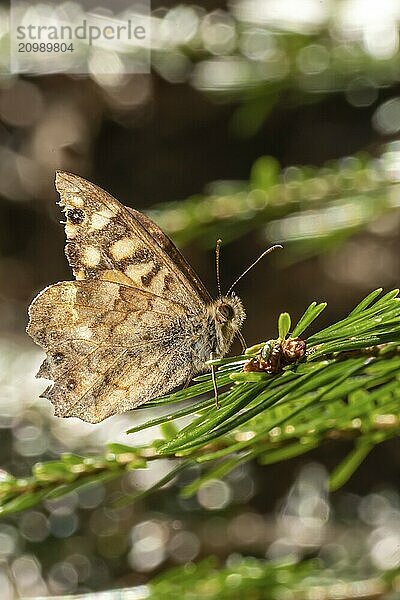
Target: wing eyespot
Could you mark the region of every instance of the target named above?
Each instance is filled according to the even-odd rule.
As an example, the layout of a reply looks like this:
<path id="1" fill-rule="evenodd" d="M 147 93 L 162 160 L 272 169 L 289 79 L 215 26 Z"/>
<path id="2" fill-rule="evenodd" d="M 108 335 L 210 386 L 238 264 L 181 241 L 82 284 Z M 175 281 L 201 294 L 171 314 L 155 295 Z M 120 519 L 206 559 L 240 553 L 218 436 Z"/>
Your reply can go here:
<path id="1" fill-rule="evenodd" d="M 72 379 L 70 379 L 66 382 L 66 386 L 68 390 L 74 390 L 76 386 L 76 382 Z"/>
<path id="2" fill-rule="evenodd" d="M 68 220 L 69 219 L 70 220 L 72 224 L 76 225 L 80 224 L 84 221 L 85 217 L 85 212 L 82 210 L 78 208 L 73 208 L 75 209 L 69 209 L 66 214 Z"/>
<path id="3" fill-rule="evenodd" d="M 53 360 L 57 365 L 64 361 L 65 356 L 63 353 L 59 352 L 55 353 L 52 358 L 54 359 Z"/>
<path id="4" fill-rule="evenodd" d="M 150 286 L 154 278 L 158 274 L 162 267 L 161 264 L 160 264 L 156 262 L 152 268 L 146 275 L 142 275 L 141 277 L 141 281 L 143 285 L 143 286 L 148 287 Z"/>

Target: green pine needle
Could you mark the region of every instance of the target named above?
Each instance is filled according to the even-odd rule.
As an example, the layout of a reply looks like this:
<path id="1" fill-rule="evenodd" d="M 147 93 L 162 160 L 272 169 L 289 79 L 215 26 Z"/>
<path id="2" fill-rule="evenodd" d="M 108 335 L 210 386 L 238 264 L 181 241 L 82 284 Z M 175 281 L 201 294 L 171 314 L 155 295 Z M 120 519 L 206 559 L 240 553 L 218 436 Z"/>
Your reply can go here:
<path id="1" fill-rule="evenodd" d="M 291 327 L 291 319 L 289 314 L 287 313 L 281 313 L 278 320 L 278 335 L 280 339 L 284 340 L 289 332 L 289 331 Z"/>
<path id="2" fill-rule="evenodd" d="M 303 336 L 307 349 L 305 356 L 298 362 L 284 367 L 280 373 L 247 372 L 242 369 L 245 363 L 263 349 L 265 341 L 249 348 L 244 355 L 213 361 L 217 368 L 216 380 L 220 393 L 221 409 L 215 409 L 210 373 L 200 375 L 192 386 L 153 401 L 144 407 L 163 407 L 165 413 L 129 430 L 130 437 L 142 429 L 160 426 L 162 435 L 146 446 L 110 444 L 104 456 L 84 457 L 66 453 L 57 460 L 36 464 L 29 478 L 19 480 L 4 472 L 0 481 L 0 516 L 27 509 L 47 498 L 54 498 L 94 482 L 107 481 L 120 477 L 126 470 L 146 468 L 148 461 L 168 458 L 177 460 L 177 467 L 145 493 L 154 492 L 190 465 L 202 465 L 200 476 L 181 492 L 186 496 L 195 493 L 207 481 L 223 476 L 240 464 L 253 459 L 266 466 L 303 454 L 335 439 L 354 439 L 354 449 L 332 474 L 329 488 L 336 490 L 348 480 L 374 446 L 399 434 L 400 424 L 398 409 L 400 398 L 400 305 L 397 289 L 383 295 L 379 288 L 367 296 L 343 319 L 305 339 L 303 333 L 325 308 L 327 303 L 312 303 L 292 330 L 291 337 Z M 278 328 L 280 339 L 286 338 L 291 326 L 290 315 L 284 313 L 279 316 Z M 119 505 L 134 501 L 135 497 L 124 495 L 119 501 Z M 187 424 L 182 426 L 180 421 L 184 416 Z"/>

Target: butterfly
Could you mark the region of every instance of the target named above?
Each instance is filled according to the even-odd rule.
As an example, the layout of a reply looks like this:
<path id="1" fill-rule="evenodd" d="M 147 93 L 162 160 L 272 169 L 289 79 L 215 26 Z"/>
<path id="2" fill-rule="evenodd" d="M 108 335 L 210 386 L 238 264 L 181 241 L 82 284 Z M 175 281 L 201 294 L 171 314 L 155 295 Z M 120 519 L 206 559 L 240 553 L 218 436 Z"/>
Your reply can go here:
<path id="1" fill-rule="evenodd" d="M 44 289 L 30 304 L 27 332 L 45 351 L 47 355 L 36 376 L 53 382 L 42 395 L 52 402 L 58 417 L 76 417 L 91 423 L 97 423 L 114 414 L 133 409 L 182 385 L 188 384 L 194 375 L 207 369 L 210 358 L 219 358 L 226 354 L 246 317 L 241 300 L 232 291 L 213 299 L 193 270 L 173 243 L 152 220 L 138 211 L 123 205 L 105 191 L 79 176 L 63 171 L 57 171 L 55 184 L 60 197 L 60 205 L 65 213 L 66 255 L 76 280 L 57 283 Z"/>

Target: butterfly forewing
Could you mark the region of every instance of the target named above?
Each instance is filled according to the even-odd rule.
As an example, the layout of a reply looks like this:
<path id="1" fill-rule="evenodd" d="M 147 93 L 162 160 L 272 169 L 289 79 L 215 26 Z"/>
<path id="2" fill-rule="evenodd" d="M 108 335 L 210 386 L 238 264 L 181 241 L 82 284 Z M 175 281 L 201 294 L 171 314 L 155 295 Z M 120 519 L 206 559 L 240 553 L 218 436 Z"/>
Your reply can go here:
<path id="1" fill-rule="evenodd" d="M 210 296 L 196 275 L 173 244 L 152 221 L 137 211 L 125 207 L 103 190 L 78 176 L 63 172 L 57 172 L 56 184 L 66 216 L 66 255 L 77 279 L 102 279 L 119 283 L 148 291 L 163 297 L 170 297 L 191 309 L 201 309 L 205 302 L 210 301 Z"/>

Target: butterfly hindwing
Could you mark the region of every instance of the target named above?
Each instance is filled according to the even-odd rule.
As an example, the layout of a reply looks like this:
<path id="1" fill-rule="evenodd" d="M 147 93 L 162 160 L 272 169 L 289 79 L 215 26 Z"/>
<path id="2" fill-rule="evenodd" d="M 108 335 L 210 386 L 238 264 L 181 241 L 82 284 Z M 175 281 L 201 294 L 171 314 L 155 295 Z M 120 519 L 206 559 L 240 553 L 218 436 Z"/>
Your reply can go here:
<path id="1" fill-rule="evenodd" d="M 181 305 L 139 289 L 131 288 L 111 281 L 91 281 L 63 282 L 46 288 L 33 302 L 29 310 L 30 320 L 28 331 L 32 338 L 45 349 L 47 356 L 37 375 L 55 381 L 43 394 L 55 405 L 55 414 L 59 416 L 77 416 L 89 422 L 98 422 L 112 414 L 133 408 L 158 395 L 166 393 L 189 378 L 192 373 L 189 347 L 185 348 L 184 337 L 177 338 L 171 334 L 171 325 L 177 317 L 185 315 Z"/>
<path id="2" fill-rule="evenodd" d="M 127 347 L 147 340 L 151 337 L 155 340 L 169 324 L 173 320 L 180 315 L 186 314 L 183 306 L 168 299 L 159 297 L 146 291 L 106 281 L 74 281 L 54 284 L 41 292 L 32 303 L 29 310 L 30 320 L 27 333 L 46 350 L 57 341 L 70 341 L 78 339 Z"/>
<path id="3" fill-rule="evenodd" d="M 59 416 L 78 417 L 88 422 L 96 423 L 116 413 L 121 413 L 134 408 L 158 396 L 165 394 L 186 381 L 193 375 L 190 368 L 190 363 L 182 363 L 182 368 L 177 368 L 176 353 L 182 349 L 171 347 L 171 354 L 157 352 L 160 347 L 149 344 L 145 352 L 138 346 L 121 351 L 117 348 L 108 349 L 108 356 L 104 357 L 99 349 L 92 355 L 88 355 L 80 365 L 80 371 L 88 374 L 88 377 L 80 377 L 78 383 L 61 378 L 55 382 L 53 386 L 43 394 L 55 405 L 55 414 Z M 93 361 L 95 361 L 97 368 L 93 369 Z M 77 386 L 71 390 L 72 385 Z M 97 356 L 100 352 L 100 360 Z"/>

